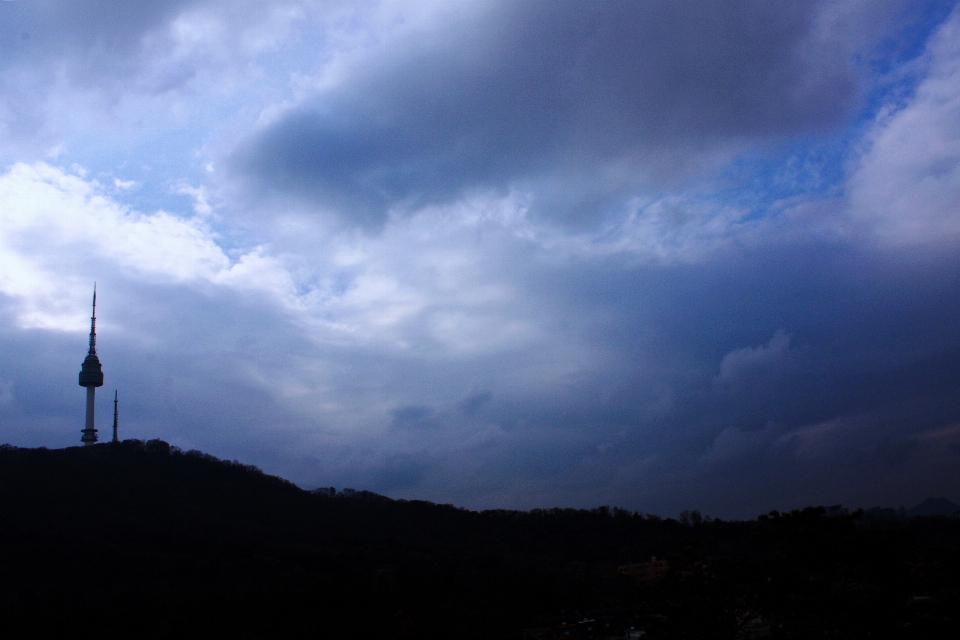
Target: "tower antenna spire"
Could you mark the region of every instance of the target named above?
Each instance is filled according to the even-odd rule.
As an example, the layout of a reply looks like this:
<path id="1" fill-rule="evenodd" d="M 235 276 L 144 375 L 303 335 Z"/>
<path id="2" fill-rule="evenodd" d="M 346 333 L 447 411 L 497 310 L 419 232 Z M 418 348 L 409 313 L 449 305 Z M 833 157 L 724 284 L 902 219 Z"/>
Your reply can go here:
<path id="1" fill-rule="evenodd" d="M 86 388 L 86 418 L 81 440 L 86 446 L 92 445 L 98 441 L 97 430 L 94 425 L 95 403 L 95 388 L 103 385 L 104 378 L 101 364 L 96 353 L 96 284 L 95 282 L 93 298 L 93 312 L 91 318 L 91 327 L 88 353 L 82 364 L 81 370 L 79 374 L 79 385 Z"/>
<path id="2" fill-rule="evenodd" d="M 96 355 L 96 281 L 94 285 L 91 322 L 91 327 L 89 341 L 89 348 L 88 355 Z"/>

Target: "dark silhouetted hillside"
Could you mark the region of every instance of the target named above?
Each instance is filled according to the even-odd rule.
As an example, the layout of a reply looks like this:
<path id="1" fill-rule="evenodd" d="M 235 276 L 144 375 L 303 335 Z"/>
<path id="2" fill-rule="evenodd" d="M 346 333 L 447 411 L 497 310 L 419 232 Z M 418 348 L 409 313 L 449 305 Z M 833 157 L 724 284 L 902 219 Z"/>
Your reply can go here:
<path id="1" fill-rule="evenodd" d="M 608 508 L 474 512 L 429 502 L 392 500 L 364 491 L 304 490 L 245 465 L 222 461 L 198 452 L 182 452 L 162 442 L 128 442 L 60 450 L 0 448 L 0 621 L 5 637 L 209 638 L 510 638 L 533 637 L 622 637 L 629 626 L 646 629 L 649 638 L 739 638 L 769 632 L 775 637 L 939 637 L 956 628 L 960 569 L 960 519 L 922 518 L 857 527 L 859 515 L 826 517 L 822 508 L 765 516 L 750 522 L 723 522 L 687 513 L 682 522 Z M 650 584 L 617 572 L 617 566 L 655 555 L 670 559 L 671 572 Z"/>

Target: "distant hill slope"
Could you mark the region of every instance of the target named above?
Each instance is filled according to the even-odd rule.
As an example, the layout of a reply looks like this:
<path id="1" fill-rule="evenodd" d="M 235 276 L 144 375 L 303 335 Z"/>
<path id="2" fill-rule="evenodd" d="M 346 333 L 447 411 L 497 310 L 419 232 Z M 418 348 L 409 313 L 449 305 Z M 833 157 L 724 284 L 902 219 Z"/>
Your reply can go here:
<path id="1" fill-rule="evenodd" d="M 50 633 L 85 626 L 103 637 L 144 637 L 146 620 L 157 638 L 199 634 L 209 637 L 283 637 L 318 634 L 324 637 L 391 637 L 404 628 L 415 637 L 440 637 L 486 629 L 485 637 L 498 637 L 504 628 L 519 632 L 531 612 L 597 604 L 615 587 L 614 572 L 597 570 L 601 562 L 613 567 L 620 547 L 642 553 L 663 553 L 679 549 L 668 527 L 646 527 L 642 516 L 608 529 L 594 525 L 610 521 L 609 513 L 563 510 L 525 531 L 518 531 L 516 512 L 479 513 L 420 501 L 395 501 L 367 492 L 311 492 L 242 464 L 222 461 L 199 452 L 182 452 L 160 441 L 119 443 L 57 450 L 0 448 L 0 627 L 18 619 L 27 636 L 44 627 Z M 575 575 L 563 574 L 573 559 L 586 563 Z"/>
<path id="2" fill-rule="evenodd" d="M 960 527 L 955 519 L 918 519 L 892 526 L 857 527 L 853 516 L 825 517 L 823 508 L 773 515 L 749 522 L 691 521 L 685 524 L 610 508 L 475 512 L 419 501 L 392 500 L 366 492 L 309 492 L 251 467 L 177 449 L 159 441 L 121 443 L 53 450 L 0 446 L 0 634 L 5 637 L 190 638 L 521 638 L 524 627 L 541 627 L 543 638 L 563 636 L 559 625 L 589 616 L 599 622 L 563 627 L 579 638 L 611 637 L 631 626 L 647 628 L 649 638 L 735 637 L 747 619 L 755 627 L 775 621 L 782 637 L 821 637 L 826 632 L 849 636 L 920 637 L 941 635 L 960 594 Z M 617 572 L 617 566 L 654 555 L 670 559 L 672 570 L 659 582 L 647 584 Z"/>
<path id="3" fill-rule="evenodd" d="M 925 500 L 919 505 L 908 510 L 905 514 L 909 517 L 926 516 L 952 516 L 960 513 L 960 506 L 944 498 L 936 498 L 930 497 Z"/>

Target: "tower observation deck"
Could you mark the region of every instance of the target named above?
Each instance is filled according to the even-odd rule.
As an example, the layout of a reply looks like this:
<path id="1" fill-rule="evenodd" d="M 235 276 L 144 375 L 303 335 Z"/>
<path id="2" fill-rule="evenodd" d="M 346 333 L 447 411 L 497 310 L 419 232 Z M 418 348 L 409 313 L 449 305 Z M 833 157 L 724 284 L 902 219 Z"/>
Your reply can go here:
<path id="1" fill-rule="evenodd" d="M 101 365 L 96 352 L 96 285 L 93 295 L 93 311 L 91 319 L 91 327 L 88 353 L 82 364 L 81 370 L 79 374 L 79 385 L 85 387 L 87 392 L 86 405 L 86 416 L 85 427 L 82 431 L 82 441 L 86 447 L 98 441 L 97 430 L 94 425 L 95 388 L 103 385 L 104 379 Z"/>

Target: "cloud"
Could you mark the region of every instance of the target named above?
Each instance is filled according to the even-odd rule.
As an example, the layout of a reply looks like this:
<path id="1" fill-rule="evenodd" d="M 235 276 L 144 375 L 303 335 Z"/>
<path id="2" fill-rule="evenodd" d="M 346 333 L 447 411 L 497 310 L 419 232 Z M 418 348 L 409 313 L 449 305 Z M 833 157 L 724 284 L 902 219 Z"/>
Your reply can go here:
<path id="1" fill-rule="evenodd" d="M 954 245 L 960 236 L 960 93 L 960 9 L 956 9 L 930 40 L 926 54 L 928 71 L 911 97 L 903 105 L 892 105 L 882 112 L 865 140 L 866 149 L 849 181 L 850 203 L 855 214 L 884 245 Z"/>
<path id="2" fill-rule="evenodd" d="M 171 3 L 126 16 L 113 5 L 76 3 L 64 17 L 42 2 L 16 13 L 64 37 L 34 50 L 4 38 L 9 56 L 0 63 L 0 109 L 9 161 L 0 178 L 0 435 L 16 444 L 75 445 L 83 400 L 74 376 L 85 349 L 90 283 L 101 283 L 102 356 L 109 384 L 119 389 L 126 437 L 155 437 L 253 463 L 309 486 L 346 486 L 478 507 L 594 506 L 606 502 L 670 515 L 689 507 L 737 517 L 818 501 L 909 505 L 957 486 L 954 429 L 960 418 L 960 294 L 951 222 L 954 17 L 928 42 L 924 31 L 892 55 L 873 44 L 902 35 L 895 3 L 623 2 L 516 4 L 479 1 L 466 3 Z"/>
<path id="3" fill-rule="evenodd" d="M 728 428 L 718 435 L 703 458 L 702 478 L 708 493 L 717 496 L 731 490 L 739 492 L 743 505 L 755 503 L 754 511 L 799 507 L 811 504 L 843 504 L 866 507 L 880 505 L 909 507 L 928 495 L 930 486 L 942 486 L 955 481 L 957 475 L 948 462 L 953 456 L 949 444 L 956 435 L 955 425 L 929 430 L 919 438 L 903 433 L 894 424 L 868 414 L 853 414 L 793 429 L 769 423 L 763 430 L 746 432 Z M 741 509 L 742 517 L 754 516 L 749 509 Z"/>
<path id="4" fill-rule="evenodd" d="M 162 211 L 147 215 L 134 212 L 110 199 L 100 185 L 44 163 L 29 165 L 18 163 L 0 177 L 0 225 L 4 231 L 0 243 L 0 291 L 24 302 L 18 318 L 20 326 L 81 329 L 85 323 L 79 320 L 84 314 L 78 306 L 78 292 L 90 289 L 99 264 L 132 277 L 171 282 L 209 281 L 244 288 L 267 288 L 281 294 L 290 284 L 276 264 L 255 250 L 232 261 L 217 244 L 215 233 L 200 221 L 182 218 Z"/>
<path id="5" fill-rule="evenodd" d="M 756 347 L 747 347 L 734 350 L 725 355 L 720 364 L 720 372 L 716 382 L 722 387 L 729 387 L 744 383 L 748 378 L 768 378 L 772 375 L 776 375 L 787 363 L 790 356 L 789 349 L 791 336 L 780 329 L 767 344 Z"/>
<path id="6" fill-rule="evenodd" d="M 258 56 L 278 46 L 313 3 L 207 2 L 192 0 L 148 0 L 132 6 L 99 0 L 76 0 L 66 4 L 45 0 L 0 4 L 0 131 L 9 147 L 36 159 L 79 133 L 93 134 L 87 143 L 109 135 L 114 145 L 128 143 L 125 138 L 142 136 L 148 126 L 177 127 L 205 103 L 191 104 L 190 98 L 198 93 L 217 98 L 230 94 L 259 74 L 253 63 Z"/>
<path id="7" fill-rule="evenodd" d="M 665 183 L 730 145 L 831 129 L 846 119 L 859 100 L 860 80 L 850 56 L 870 38 L 886 6 L 851 3 L 734 2 L 721 6 L 711 2 L 617 2 L 517 4 L 489 2 L 465 5 L 387 32 L 374 31 L 365 43 L 337 53 L 317 72 L 314 91 L 269 116 L 261 131 L 235 151 L 233 166 L 247 179 L 258 180 L 260 194 L 290 193 L 363 226 L 380 227 L 390 213 L 455 199 L 476 189 L 505 189 L 526 184 L 541 193 L 544 214 L 556 219 L 595 219 L 600 211 L 639 187 Z"/>
<path id="8" fill-rule="evenodd" d="M 958 302 L 952 263 L 898 265 L 849 244 L 811 254 L 808 246 L 783 244 L 709 253 L 694 261 L 638 262 L 621 253 L 570 253 L 561 245 L 531 242 L 509 211 L 437 207 L 387 224 L 379 235 L 331 233 L 318 222 L 301 222 L 254 249 L 226 250 L 205 218 L 136 213 L 115 201 L 93 180 L 42 164 L 15 166 L 0 178 L 4 279 L 4 371 L 17 371 L 10 402 L 1 407 L 5 435 L 17 442 L 71 443 L 70 381 L 82 354 L 90 280 L 100 277 L 104 295 L 102 355 L 110 382 L 121 388 L 129 437 L 156 437 L 246 460 L 310 486 L 351 486 L 478 507 L 619 504 L 665 514 L 696 506 L 721 515 L 751 515 L 756 505 L 781 509 L 790 496 L 821 496 L 830 502 L 877 499 L 869 484 L 877 461 L 903 485 L 880 484 L 889 495 L 909 496 L 952 479 L 941 462 L 953 441 L 927 438 L 956 422 L 960 384 L 955 326 Z M 922 460 L 934 461 L 941 472 L 906 482 Z M 823 477 L 848 488 L 839 496 L 812 470 L 834 465 L 839 471 Z M 888 454 L 904 441 L 921 443 L 899 463 Z M 889 289 L 892 272 L 903 287 Z M 299 248 L 284 232 L 307 243 Z M 832 430 L 815 425 L 855 425 Z"/>

